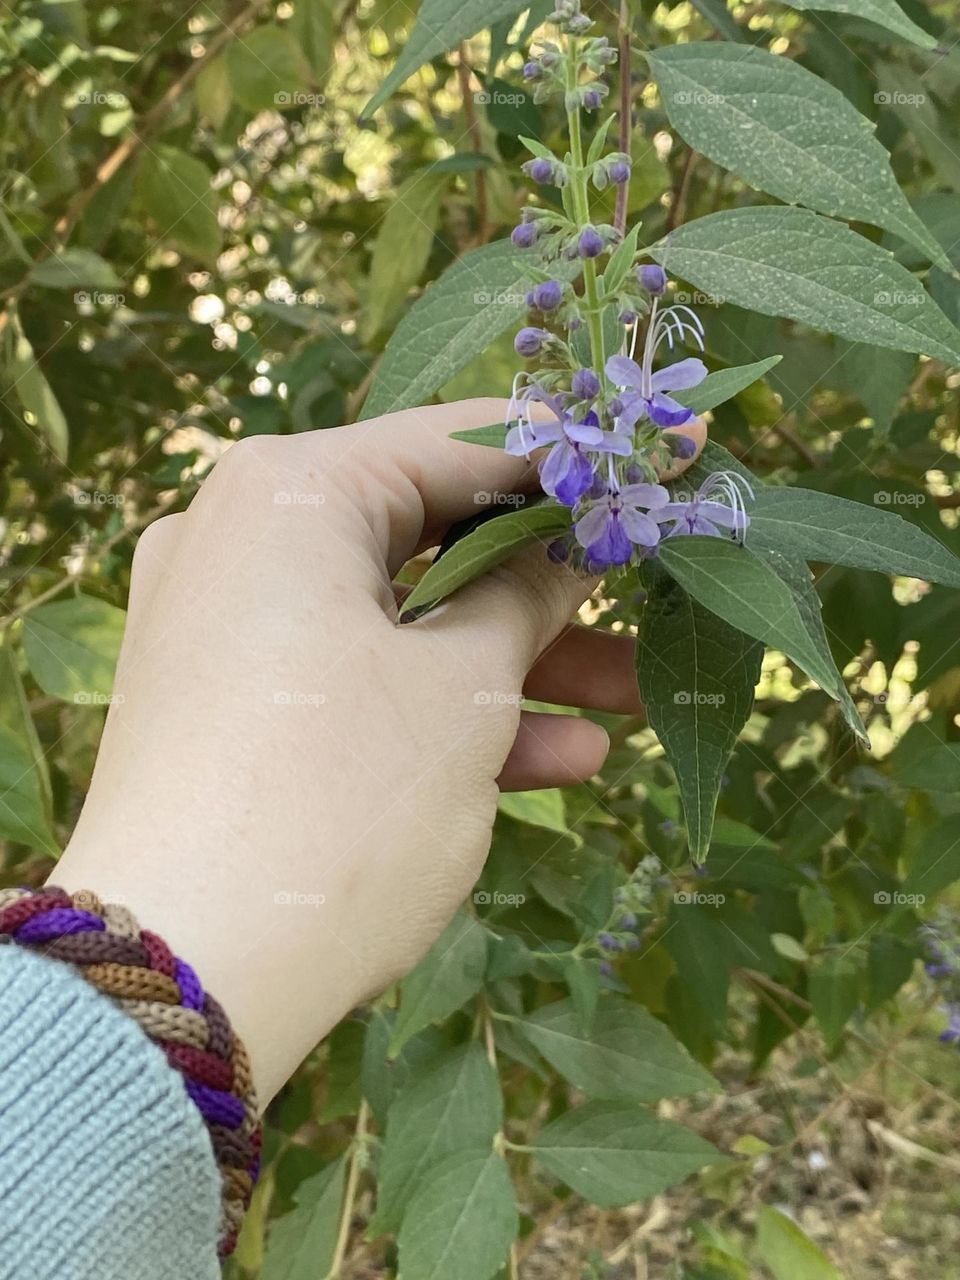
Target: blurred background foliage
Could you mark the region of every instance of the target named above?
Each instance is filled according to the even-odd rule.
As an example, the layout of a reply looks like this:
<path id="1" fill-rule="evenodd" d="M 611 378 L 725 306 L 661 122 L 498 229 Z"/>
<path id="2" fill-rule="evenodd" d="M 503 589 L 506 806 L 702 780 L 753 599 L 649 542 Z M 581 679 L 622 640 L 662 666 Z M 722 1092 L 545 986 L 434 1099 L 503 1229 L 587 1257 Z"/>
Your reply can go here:
<path id="1" fill-rule="evenodd" d="M 957 1274 L 957 1047 L 937 1044 L 943 992 L 921 972 L 921 924 L 955 932 L 960 853 L 960 613 L 948 589 L 832 568 L 818 582 L 832 649 L 871 731 L 873 756 L 856 755 L 835 707 L 776 653 L 766 657 L 757 707 L 726 776 L 714 849 L 702 873 L 689 868 L 673 778 L 643 723 L 605 718 L 614 746 L 601 776 L 581 788 L 505 799 L 490 862 L 465 922 L 480 925 L 481 954 L 458 942 L 452 976 L 432 952 L 410 990 L 432 992 L 419 1019 L 396 1011 L 396 992 L 341 1027 L 270 1109 L 266 1169 L 232 1273 L 236 1277 L 392 1276 L 399 1206 L 372 1208 L 390 1107 L 476 1035 L 499 1067 L 521 1227 L 505 1276 L 618 1277 L 947 1280 Z M 395 61 L 416 15 L 406 0 L 253 0 L 245 5 L 25 0 L 0 15 L 3 196 L 0 211 L 0 582 L 0 826 L 5 881 L 39 883 L 70 832 L 82 802 L 109 698 L 136 533 L 161 513 L 183 509 L 221 452 L 242 436 L 331 428 L 358 415 L 388 337 L 413 296 L 466 250 L 507 233 L 527 195 L 518 134 L 557 142 L 563 124 L 554 106 L 535 106 L 521 85 L 522 46 L 551 6 L 539 2 L 424 66 L 371 121 L 359 113 Z M 769 376 L 717 410 L 711 433 L 760 474 L 890 507 L 960 551 L 957 376 L 938 362 L 839 340 L 693 294 L 706 326 L 711 368 L 784 353 Z M 628 10 L 638 46 L 723 36 L 789 56 L 834 83 L 873 122 L 913 207 L 960 268 L 960 70 L 954 0 L 902 8 L 941 44 L 929 53 L 854 15 L 791 11 L 778 3 L 644 2 Z M 610 1089 L 582 1082 L 617 1067 L 617 1039 L 589 1050 L 600 989 L 621 1008 L 648 1011 L 721 1080 L 724 1093 L 660 1106 L 735 1158 L 668 1192 L 676 1177 L 660 1176 L 625 1209 L 592 1208 L 529 1158 L 530 1137 L 584 1093 L 611 1108 Z M 681 221 L 764 198 L 669 135 L 655 87 L 634 68 L 633 208 L 653 238 Z M 589 1058 L 571 1067 L 516 1021 L 569 992 Z M 506 393 L 515 363 L 507 338 L 455 376 L 443 398 Z M 960 325 L 960 284 L 889 235 L 882 238 Z M 637 949 L 621 956 L 597 945 L 627 883 L 642 901 Z M 586 610 L 595 626 L 633 627 L 641 602 L 629 581 Z M 616 37 L 616 12 L 594 6 L 601 29 Z M 468 1247 L 444 1275 L 471 1278 Z M 419 1128 L 442 1128 L 427 1106 Z"/>

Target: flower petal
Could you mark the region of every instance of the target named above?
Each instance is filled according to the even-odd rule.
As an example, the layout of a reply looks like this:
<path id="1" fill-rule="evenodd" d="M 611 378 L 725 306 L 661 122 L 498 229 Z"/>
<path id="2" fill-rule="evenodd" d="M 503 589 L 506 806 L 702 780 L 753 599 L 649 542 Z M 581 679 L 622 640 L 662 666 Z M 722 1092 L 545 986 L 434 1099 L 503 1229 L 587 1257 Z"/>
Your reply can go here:
<path id="1" fill-rule="evenodd" d="M 633 453 L 634 446 L 632 437 L 621 431 L 601 432 L 601 440 L 593 446 L 599 452 L 615 454 L 619 456 L 628 457 Z"/>
<path id="2" fill-rule="evenodd" d="M 697 358 L 687 358 L 660 369 L 652 375 L 651 386 L 653 391 L 681 390 L 697 386 L 707 375 L 707 369 L 703 361 Z"/>
<path id="3" fill-rule="evenodd" d="M 623 487 L 620 492 L 621 500 L 627 505 L 644 508 L 661 508 L 669 502 L 669 492 L 663 485 L 640 482 Z"/>
<path id="4" fill-rule="evenodd" d="M 643 383 L 642 369 L 635 361 L 623 356 L 612 356 L 606 361 L 605 370 L 608 377 L 618 386 L 630 387 L 641 391 Z"/>
<path id="5" fill-rule="evenodd" d="M 648 410 L 651 420 L 659 427 L 679 426 L 689 421 L 695 416 L 691 410 L 670 397 L 660 392 L 655 392 L 648 404 Z"/>
<path id="6" fill-rule="evenodd" d="M 577 522 L 574 527 L 574 533 L 579 544 L 586 548 L 597 541 L 603 534 L 607 521 L 612 519 L 609 504 L 606 500 L 592 507 Z"/>
<path id="7" fill-rule="evenodd" d="M 612 565 L 621 565 L 629 562 L 633 554 L 633 545 L 623 529 L 621 517 L 611 513 L 609 518 L 605 523 L 601 536 L 586 548 L 588 561 L 593 566 L 597 568 Z"/>
<path id="8" fill-rule="evenodd" d="M 626 393 L 620 397 L 623 407 L 622 411 L 616 420 L 616 430 L 631 431 L 636 424 L 647 412 L 647 401 L 638 391 Z"/>
<path id="9" fill-rule="evenodd" d="M 589 459 L 565 440 L 554 446 L 544 461 L 540 471 L 541 487 L 550 495 L 556 497 L 566 505 L 573 506 L 591 486 L 593 478 L 593 468 Z"/>
<path id="10" fill-rule="evenodd" d="M 568 440 L 595 447 L 603 440 L 603 433 L 599 426 L 589 424 L 585 422 L 567 422 L 564 426 L 564 432 Z"/>
<path id="11" fill-rule="evenodd" d="M 656 546 L 660 539 L 661 532 L 657 523 L 647 515 L 639 511 L 636 507 L 624 506 L 620 514 L 620 523 L 626 535 L 635 544 L 646 547 Z"/>

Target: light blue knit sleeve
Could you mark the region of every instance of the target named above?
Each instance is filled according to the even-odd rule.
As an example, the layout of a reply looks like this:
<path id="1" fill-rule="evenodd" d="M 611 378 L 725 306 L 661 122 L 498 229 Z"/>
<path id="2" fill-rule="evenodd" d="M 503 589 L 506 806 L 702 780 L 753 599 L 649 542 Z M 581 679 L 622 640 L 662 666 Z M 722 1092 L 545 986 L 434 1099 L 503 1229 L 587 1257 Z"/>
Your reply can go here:
<path id="1" fill-rule="evenodd" d="M 221 1183 L 208 1132 L 179 1075 L 135 1023 L 66 964 L 12 945 L 0 945 L 0 1280 L 218 1280 L 217 1238 Z"/>

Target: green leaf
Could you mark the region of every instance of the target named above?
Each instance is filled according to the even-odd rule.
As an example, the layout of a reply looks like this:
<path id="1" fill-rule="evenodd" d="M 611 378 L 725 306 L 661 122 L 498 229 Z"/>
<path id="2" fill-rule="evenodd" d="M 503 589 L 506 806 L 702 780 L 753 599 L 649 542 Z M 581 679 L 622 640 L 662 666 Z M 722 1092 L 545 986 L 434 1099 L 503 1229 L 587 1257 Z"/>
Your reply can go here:
<path id="1" fill-rule="evenodd" d="M 761 1205 L 758 1210 L 757 1223 L 757 1252 L 776 1280 L 844 1280 L 841 1273 L 806 1235 L 799 1226 L 784 1214 L 766 1205 Z"/>
<path id="2" fill-rule="evenodd" d="M 333 0 L 295 0 L 294 10 L 287 27 L 305 56 L 312 72 L 313 82 L 323 84 L 334 62 L 334 48 L 336 28 Z"/>
<path id="3" fill-rule="evenodd" d="M 457 47 L 461 42 L 503 19 L 516 17 L 529 6 L 529 0 L 423 0 L 415 24 L 394 67 L 362 111 L 362 118 L 370 116 L 411 76 L 428 61 Z"/>
<path id="4" fill-rule="evenodd" d="M 773 566 L 770 552 L 763 559 L 746 548 L 722 539 L 695 536 L 671 539 L 661 546 L 660 557 L 667 570 L 691 596 L 731 625 L 783 652 L 795 662 L 830 695 L 842 703 L 845 698 L 845 686 L 828 652 L 824 652 L 816 632 L 811 632 L 808 613 L 802 613 L 793 590 Z"/>
<path id="5" fill-rule="evenodd" d="M 220 56 L 205 65 L 197 77 L 194 86 L 194 96 L 198 110 L 217 130 L 222 126 L 228 115 L 233 102 L 233 98 L 225 56 Z"/>
<path id="6" fill-rule="evenodd" d="M 591 1102 L 561 1115 L 538 1134 L 531 1147 L 540 1162 L 591 1203 L 603 1208 L 617 1208 L 651 1196 L 677 1183 L 720 1156 L 715 1147 L 679 1124 L 660 1119 L 642 1108 L 613 1102 Z"/>
<path id="7" fill-rule="evenodd" d="M 924 530 L 887 509 L 892 494 L 877 481 L 876 507 L 821 492 L 794 487 L 757 486 L 755 500 L 747 505 L 751 523 L 746 539 L 752 550 L 774 550 L 794 557 L 918 578 L 960 588 L 960 562 L 949 550 Z"/>
<path id="8" fill-rule="evenodd" d="M 16 310 L 10 310 L 9 315 L 7 346 L 7 370 L 10 388 L 16 393 L 24 412 L 33 418 L 33 423 L 25 423 L 29 431 L 39 435 L 50 447 L 57 459 L 62 462 L 66 461 L 68 451 L 69 431 L 62 409 L 35 357 L 34 350 L 23 330 Z"/>
<path id="9" fill-rule="evenodd" d="M 425 1027 L 450 1015 L 479 991 L 483 981 L 487 956 L 485 931 L 472 916 L 460 910 L 428 953 L 401 985 L 401 1005 L 390 1040 L 390 1056 L 395 1057 L 410 1038 Z"/>
<path id="10" fill-rule="evenodd" d="M 285 111 L 301 106 L 299 99 L 307 90 L 310 82 L 310 69 L 300 45 L 291 31 L 269 24 L 259 26 L 229 44 L 225 54 L 230 86 L 235 100 L 247 110 L 256 113 L 264 110 Z"/>
<path id="11" fill-rule="evenodd" d="M 52 789 L 47 760 L 34 723 L 16 654 L 8 628 L 5 639 L 0 644 L 0 722 L 27 745 L 39 783 L 48 825 L 52 818 Z"/>
<path id="12" fill-rule="evenodd" d="M 214 265 L 221 246 L 222 238 L 216 212 L 216 200 L 211 188 L 211 174 L 199 160 L 168 144 L 153 144 L 143 157 L 137 175 L 137 191 L 139 203 L 155 224 L 162 239 L 170 241 L 188 254 L 209 265 Z"/>
<path id="13" fill-rule="evenodd" d="M 867 222 L 895 233 L 924 249 L 938 265 L 949 271 L 951 261 L 903 196 L 891 169 L 889 155 L 874 135 L 875 125 L 860 114 L 841 91 L 792 60 L 753 47 L 744 49 L 720 41 L 669 46 L 647 54 L 671 124 L 690 146 L 754 186 L 790 204 L 800 204 L 833 216 Z"/>
<path id="14" fill-rule="evenodd" d="M 960 878 L 960 817 L 954 816 L 945 819 L 924 835 L 922 847 L 909 866 L 906 878 L 903 884 L 903 893 L 907 895 L 922 895 L 929 900 Z M 955 767 L 960 774 L 960 760 L 955 759 Z M 957 790 L 957 778 L 955 774 L 953 790 Z M 924 757 L 920 757 L 917 765 L 922 765 Z"/>
<path id="15" fill-rule="evenodd" d="M 260 1280 L 316 1280 L 326 1274 L 333 1261 L 338 1233 L 347 1158 L 341 1157 L 334 1164 L 302 1182 L 295 1195 L 295 1208 L 277 1220 L 272 1227 L 262 1268 L 259 1273 Z"/>
<path id="16" fill-rule="evenodd" d="M 609 994 L 598 1002 L 589 1036 L 585 1036 L 574 1000 L 567 999 L 547 1005 L 517 1023 L 527 1038 L 571 1084 L 593 1098 L 639 1102 L 649 1102 L 717 1088 L 715 1080 L 681 1046 L 662 1023 L 637 1004 Z"/>
<path id="17" fill-rule="evenodd" d="M 518 821 L 564 834 L 569 833 L 569 824 L 566 816 L 563 792 L 555 787 L 523 792 L 505 792 L 501 794 L 498 804 L 499 811 Z"/>
<path id="18" fill-rule="evenodd" d="M 503 449 L 508 431 L 508 428 L 505 423 L 496 423 L 491 425 L 450 433 L 450 438 L 489 447 Z"/>
<path id="19" fill-rule="evenodd" d="M 571 526 L 571 510 L 558 503 L 537 504 L 485 522 L 459 541 L 430 567 L 403 605 L 404 616 L 427 605 L 431 607 L 459 588 L 506 559 L 525 546 L 539 541 L 545 547 Z"/>
<path id="20" fill-rule="evenodd" d="M 721 779 L 739 735 L 752 710 L 764 650 L 764 646 L 693 599 L 667 574 L 655 571 L 645 575 L 649 595 L 641 615 L 636 654 L 639 687 L 646 714 L 676 774 L 684 810 L 689 848 L 694 861 L 702 861 L 708 852 Z"/>
<path id="21" fill-rule="evenodd" d="M 803 11 L 808 10 L 833 12 L 864 19 L 884 28 L 925 49 L 933 49 L 936 45 L 936 39 L 912 21 L 893 0 L 785 0 L 791 8 Z"/>
<path id="22" fill-rule="evenodd" d="M 667 261 L 671 272 L 724 301 L 762 314 L 783 316 L 857 341 L 934 356 L 951 365 L 960 364 L 960 334 L 912 275 L 890 253 L 845 226 L 807 210 L 782 206 L 760 206 L 727 210 L 683 224 L 648 252 L 659 262 Z"/>
<path id="23" fill-rule="evenodd" d="M 470 251 L 452 265 L 434 282 L 404 315 L 390 339 L 360 417 L 365 419 L 422 404 L 501 334 L 522 319 L 527 311 L 528 272 L 508 238 Z M 580 269 L 576 263 L 556 262 L 551 268 L 558 278 L 573 280 Z"/>
<path id="24" fill-rule="evenodd" d="M 955 793 L 960 791 L 960 742 L 935 746 L 917 756 L 909 757 L 901 763 L 894 759 L 893 774 L 895 780 L 904 786 L 920 790 Z"/>
<path id="25" fill-rule="evenodd" d="M 423 1181 L 437 1164 L 457 1152 L 473 1151 L 488 1155 L 502 1119 L 502 1099 L 498 1079 L 479 1044 L 473 1043 L 454 1050 L 400 1092 L 390 1107 L 379 1173 L 377 1211 L 368 1231 L 372 1235 L 398 1231 L 405 1209 Z"/>
<path id="26" fill-rule="evenodd" d="M 720 370 L 707 376 L 697 387 L 674 393 L 674 398 L 697 414 L 701 415 L 730 399 L 751 385 L 782 360 L 782 356 L 775 355 L 748 365 Z"/>
<path id="27" fill-rule="evenodd" d="M 361 334 L 367 342 L 393 322 L 405 302 L 410 288 L 418 282 L 429 258 L 440 213 L 442 196 L 450 175 L 443 172 L 433 172 L 430 167 L 410 176 L 399 188 L 382 221 L 372 255 Z"/>
<path id="28" fill-rule="evenodd" d="M 37 769 L 29 743 L 4 724 L 0 724 L 0 837 L 37 848 L 55 857 L 61 851 L 49 826 L 41 776 Z"/>
<path id="29" fill-rule="evenodd" d="M 514 1191 L 504 1158 L 493 1153 L 460 1152 L 433 1167 L 408 1206 L 398 1238 L 400 1280 L 447 1280 L 455 1274 L 458 1280 L 491 1280 L 505 1261 L 519 1228 Z"/>
<path id="30" fill-rule="evenodd" d="M 23 644 L 31 674 L 44 692 L 64 700 L 85 704 L 102 704 L 111 693 L 126 617 L 124 611 L 95 597 L 79 595 L 72 599 L 42 605 L 26 614 L 23 624 Z"/>
<path id="31" fill-rule="evenodd" d="M 35 263 L 29 273 L 32 283 L 43 287 L 74 290 L 88 288 L 110 290 L 119 287 L 120 281 L 112 266 L 96 253 L 86 248 L 73 247 Z"/>
<path id="32" fill-rule="evenodd" d="M 732 965 L 729 927 L 718 917 L 716 908 L 695 904 L 682 892 L 675 895 L 669 910 L 667 926 L 662 936 L 663 945 L 674 961 L 683 988 L 697 1005 L 704 1031 L 714 1038 L 722 1034 L 725 1024 L 730 972 Z"/>
<path id="33" fill-rule="evenodd" d="M 827 955 L 809 974 L 809 996 L 814 1016 L 824 1037 L 828 1050 L 832 1051 L 839 1042 L 845 1026 L 859 1004 L 860 975 L 851 957 L 839 953 Z"/>

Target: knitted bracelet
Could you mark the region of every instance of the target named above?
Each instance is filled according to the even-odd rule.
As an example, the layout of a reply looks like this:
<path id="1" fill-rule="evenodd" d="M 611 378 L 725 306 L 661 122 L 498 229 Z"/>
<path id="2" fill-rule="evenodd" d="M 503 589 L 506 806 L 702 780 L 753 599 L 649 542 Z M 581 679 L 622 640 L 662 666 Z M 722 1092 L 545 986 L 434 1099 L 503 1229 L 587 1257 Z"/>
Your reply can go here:
<path id="1" fill-rule="evenodd" d="M 131 913 L 122 906 L 102 902 L 94 893 L 84 890 L 71 894 L 49 885 L 37 890 L 18 888 L 0 889 L 0 943 L 16 943 L 70 963 L 92 985 L 134 1019 L 149 1038 L 163 1050 L 169 1064 L 183 1076 L 188 1095 L 197 1106 L 208 1129 L 222 1180 L 222 1205 L 218 1249 L 221 1260 L 231 1254 L 259 1172 L 262 1132 L 247 1054 L 219 1003 L 204 990 L 192 967 L 174 954 L 159 936 L 139 926 Z"/>

